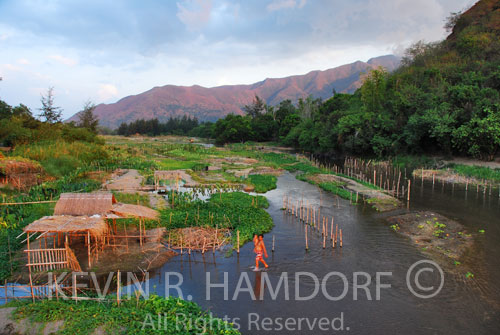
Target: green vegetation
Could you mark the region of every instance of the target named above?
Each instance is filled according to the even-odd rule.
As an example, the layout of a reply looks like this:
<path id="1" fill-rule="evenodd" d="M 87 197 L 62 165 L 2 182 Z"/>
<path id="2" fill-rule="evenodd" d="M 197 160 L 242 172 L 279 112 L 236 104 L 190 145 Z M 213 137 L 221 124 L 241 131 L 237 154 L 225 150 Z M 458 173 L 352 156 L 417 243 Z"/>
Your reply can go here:
<path id="1" fill-rule="evenodd" d="M 459 174 L 467 177 L 471 177 L 475 178 L 479 180 L 489 180 L 497 182 L 500 182 L 500 169 L 496 168 L 497 169 L 487 168 L 489 167 L 476 166 L 456 164 L 452 164 L 447 167 L 451 168 L 455 172 Z"/>
<path id="2" fill-rule="evenodd" d="M 208 201 L 204 201 L 197 199 L 190 193 L 180 193 L 171 191 L 168 195 L 170 204 L 174 196 L 174 207 L 162 210 L 161 213 L 161 222 L 168 228 L 181 228 L 194 226 L 228 228 L 234 231 L 239 229 L 240 233 L 240 246 L 252 239 L 254 233 L 264 233 L 270 231 L 274 225 L 271 216 L 263 209 L 269 206 L 267 199 L 262 196 L 252 196 L 242 192 L 221 193 L 213 194 Z M 233 243 L 236 244 L 236 234 L 233 234 Z"/>
<path id="3" fill-rule="evenodd" d="M 325 190 L 332 193 L 337 195 L 345 199 L 350 199 L 354 202 L 356 202 L 355 195 L 353 200 L 352 198 L 352 193 L 346 189 L 342 188 L 342 183 L 330 182 L 324 182 L 319 184 L 320 187 Z"/>
<path id="4" fill-rule="evenodd" d="M 150 207 L 149 196 L 148 194 L 130 193 L 117 192 L 113 192 L 114 195 L 117 202 L 123 203 L 140 205 L 148 207 Z"/>
<path id="5" fill-rule="evenodd" d="M 152 136 L 156 136 L 169 134 L 180 135 L 186 135 L 195 128 L 199 126 L 198 120 L 195 118 L 191 119 L 190 117 L 184 116 L 181 118 L 174 118 L 170 117 L 166 123 L 161 123 L 157 118 L 148 120 L 141 119 L 128 123 L 122 123 L 116 131 L 118 135 L 130 136 L 131 135 L 140 134 Z"/>
<path id="6" fill-rule="evenodd" d="M 277 177 L 270 175 L 249 175 L 247 179 L 245 179 L 245 182 L 248 182 L 255 187 L 255 192 L 260 193 L 265 193 L 270 190 L 275 189 L 277 186 Z"/>
<path id="7" fill-rule="evenodd" d="M 109 302 L 50 300 L 43 300 L 37 303 L 21 302 L 10 303 L 9 306 L 16 306 L 15 317 L 19 319 L 27 318 L 31 321 L 45 323 L 62 319 L 65 323 L 58 333 L 63 334 L 90 334 L 99 327 L 107 334 L 220 334 L 241 334 L 232 325 L 201 310 L 195 303 L 172 297 L 165 298 L 153 295 L 146 299 L 123 299 L 119 307 L 111 296 Z M 192 323 L 176 321 L 177 315 L 185 315 Z"/>
<path id="8" fill-rule="evenodd" d="M 465 155 L 492 161 L 500 146 L 500 35 L 497 23 L 499 15 L 493 0 L 482 0 L 469 11 L 461 15 L 451 17 L 447 25 L 453 31 L 447 39 L 439 43 L 417 43 L 408 49 L 399 69 L 390 74 L 380 67 L 364 75 L 363 84 L 354 94 L 334 94 L 329 100 L 323 101 L 311 97 L 299 100 L 295 107 L 288 99 L 277 106 L 266 106 L 259 97 L 244 108 L 245 116 L 230 115 L 215 124 L 213 135 L 217 143 L 226 143 L 259 140 L 274 140 L 297 149 L 320 155 L 330 156 L 339 153 L 361 156 L 383 157 L 412 154 L 417 155 L 425 153 L 451 155 Z"/>
<path id="9" fill-rule="evenodd" d="M 44 141 L 35 143 L 19 145 L 15 147 L 12 154 L 15 156 L 21 156 L 39 162 L 47 174 L 54 177 L 61 177 L 69 174 L 79 168 L 82 168 L 98 162 L 106 162 L 110 157 L 102 145 L 97 145 L 94 143 L 79 141 L 75 142 L 57 141 Z"/>

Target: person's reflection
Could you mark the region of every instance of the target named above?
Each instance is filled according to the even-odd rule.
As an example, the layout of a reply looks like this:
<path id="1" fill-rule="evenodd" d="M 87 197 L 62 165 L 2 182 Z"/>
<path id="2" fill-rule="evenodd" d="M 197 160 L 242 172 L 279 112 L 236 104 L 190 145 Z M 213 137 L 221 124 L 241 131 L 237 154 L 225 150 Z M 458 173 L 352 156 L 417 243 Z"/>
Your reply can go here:
<path id="1" fill-rule="evenodd" d="M 262 272 L 258 271 L 256 271 L 255 274 L 255 279 L 254 290 L 255 298 L 258 300 L 263 300 L 263 295 L 261 298 L 261 292 L 263 293 L 261 290 L 263 289 L 262 284 L 261 278 Z"/>

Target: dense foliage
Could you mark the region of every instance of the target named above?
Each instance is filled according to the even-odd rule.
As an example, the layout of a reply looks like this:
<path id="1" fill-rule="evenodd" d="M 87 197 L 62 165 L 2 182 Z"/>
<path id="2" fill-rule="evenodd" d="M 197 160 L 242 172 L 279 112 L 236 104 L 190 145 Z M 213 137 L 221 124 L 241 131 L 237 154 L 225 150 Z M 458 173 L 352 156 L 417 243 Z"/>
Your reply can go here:
<path id="1" fill-rule="evenodd" d="M 440 43 L 418 43 L 408 49 L 399 69 L 390 75 L 381 67 L 364 75 L 363 86 L 353 94 L 335 94 L 324 102 L 310 98 L 299 101 L 296 107 L 288 100 L 275 107 L 263 106 L 259 97 L 250 106 L 245 106 L 246 116 L 229 116 L 216 122 L 214 136 L 218 143 L 278 140 L 287 145 L 316 154 L 331 155 L 342 153 L 357 155 L 384 157 L 404 153 L 414 154 L 431 153 L 467 155 L 483 159 L 493 159 L 500 145 L 500 38 L 498 22 L 498 10 L 494 11 L 495 1 L 483 0 L 464 14 L 450 17 L 447 26 L 454 28 L 448 39 Z"/>
<path id="2" fill-rule="evenodd" d="M 73 123 L 62 123 L 57 121 L 61 117 L 42 116 L 48 120 L 43 122 L 35 118 L 29 108 L 22 104 L 18 106 L 13 107 L 0 100 L 0 145 L 7 146 L 14 146 L 45 141 L 60 141 L 69 142 L 80 141 L 90 143 L 104 144 L 96 135 L 97 122 L 81 124 L 77 126 Z M 53 105 L 53 97 L 51 97 L 51 102 Z"/>
<path id="3" fill-rule="evenodd" d="M 149 120 L 140 119 L 127 124 L 128 123 L 122 123 L 117 130 L 118 135 L 131 136 L 129 135 L 139 134 L 152 136 L 165 135 L 185 135 L 195 128 L 199 126 L 198 119 L 184 116 L 181 118 L 171 118 L 165 123 L 160 122 L 157 118 Z"/>

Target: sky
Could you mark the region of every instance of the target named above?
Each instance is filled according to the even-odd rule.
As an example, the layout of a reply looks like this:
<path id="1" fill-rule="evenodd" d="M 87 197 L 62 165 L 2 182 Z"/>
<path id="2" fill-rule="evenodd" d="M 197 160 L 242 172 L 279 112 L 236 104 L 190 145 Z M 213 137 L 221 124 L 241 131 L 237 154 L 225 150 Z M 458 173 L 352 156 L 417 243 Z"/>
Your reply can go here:
<path id="1" fill-rule="evenodd" d="M 115 102 L 126 96 L 143 92 L 157 86 L 169 85 L 199 85 L 207 87 L 234 84 L 248 84 L 270 78 L 301 74 L 316 70 L 324 70 L 359 60 L 366 61 L 370 58 L 388 54 L 402 55 L 407 47 L 420 40 L 428 42 L 441 40 L 446 37 L 444 22 L 451 12 L 458 12 L 472 5 L 475 0 L 220 0 L 123 0 L 119 1 L 97 0 L 0 0 L 0 78 L 0 99 L 14 106 L 22 103 L 31 108 L 34 114 L 39 114 L 40 98 L 50 87 L 54 88 L 55 104 L 63 109 L 63 117 L 66 118 L 81 110 L 84 103 L 89 100 L 97 104 Z"/>

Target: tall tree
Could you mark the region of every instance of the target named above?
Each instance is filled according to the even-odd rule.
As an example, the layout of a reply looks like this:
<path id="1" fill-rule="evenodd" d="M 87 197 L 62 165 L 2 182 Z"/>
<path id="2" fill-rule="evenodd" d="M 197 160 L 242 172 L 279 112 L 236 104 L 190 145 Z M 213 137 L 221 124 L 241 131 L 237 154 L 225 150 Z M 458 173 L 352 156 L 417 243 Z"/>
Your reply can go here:
<path id="1" fill-rule="evenodd" d="M 256 95 L 252 103 L 243 107 L 243 111 L 249 116 L 252 118 L 254 118 L 266 111 L 266 105 L 264 101 L 258 96 Z"/>
<path id="2" fill-rule="evenodd" d="M 47 91 L 47 95 L 45 96 L 42 95 L 41 98 L 42 108 L 38 109 L 41 110 L 40 117 L 44 118 L 47 123 L 54 123 L 61 122 L 61 118 L 62 110 L 61 108 L 54 105 L 54 88 L 50 86 Z"/>
<path id="3" fill-rule="evenodd" d="M 94 113 L 96 106 L 92 101 L 88 100 L 88 101 L 84 103 L 83 110 L 79 112 L 79 126 L 87 129 L 94 133 L 97 133 L 97 128 L 99 123 L 98 119 Z"/>

